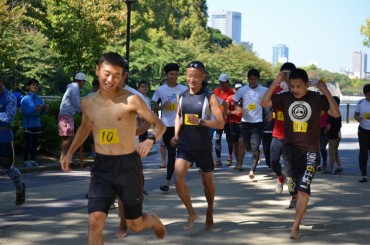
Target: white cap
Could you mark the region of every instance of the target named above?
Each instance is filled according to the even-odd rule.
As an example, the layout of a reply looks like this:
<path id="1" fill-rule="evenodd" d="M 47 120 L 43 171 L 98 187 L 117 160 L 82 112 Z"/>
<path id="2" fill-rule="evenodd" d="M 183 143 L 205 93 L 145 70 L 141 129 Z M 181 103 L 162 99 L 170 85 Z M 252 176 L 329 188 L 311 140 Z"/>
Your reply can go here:
<path id="1" fill-rule="evenodd" d="M 234 88 L 235 87 L 237 89 L 243 86 L 242 84 L 239 83 L 235 84 Z"/>
<path id="2" fill-rule="evenodd" d="M 229 80 L 229 76 L 228 75 L 224 73 L 225 74 L 221 74 L 218 80 L 221 82 L 227 82 Z"/>
<path id="3" fill-rule="evenodd" d="M 86 81 L 87 81 L 86 75 L 84 73 L 80 72 L 75 75 L 75 80 Z"/>

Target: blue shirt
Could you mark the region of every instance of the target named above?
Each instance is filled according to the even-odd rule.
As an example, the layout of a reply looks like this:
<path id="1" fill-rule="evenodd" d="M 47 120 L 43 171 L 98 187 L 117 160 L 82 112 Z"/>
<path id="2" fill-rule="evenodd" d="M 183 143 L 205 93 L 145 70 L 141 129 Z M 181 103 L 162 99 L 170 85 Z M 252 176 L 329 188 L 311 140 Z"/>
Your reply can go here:
<path id="1" fill-rule="evenodd" d="M 43 105 L 43 100 L 37 95 L 33 93 L 29 93 L 23 97 L 21 101 L 21 108 L 23 115 L 22 121 L 22 125 L 24 128 L 35 127 L 41 127 L 41 125 L 40 116 L 41 116 L 47 113 L 47 111 L 43 110 L 36 110 L 36 106 Z"/>
<path id="2" fill-rule="evenodd" d="M 8 143 L 12 141 L 13 141 L 14 137 L 13 133 L 11 129 L 11 124 L 13 121 L 16 115 L 17 107 L 17 101 L 15 96 L 9 91 L 8 91 L 4 85 L 0 85 L 4 88 L 4 92 L 0 95 L 0 142 L 3 143 Z"/>

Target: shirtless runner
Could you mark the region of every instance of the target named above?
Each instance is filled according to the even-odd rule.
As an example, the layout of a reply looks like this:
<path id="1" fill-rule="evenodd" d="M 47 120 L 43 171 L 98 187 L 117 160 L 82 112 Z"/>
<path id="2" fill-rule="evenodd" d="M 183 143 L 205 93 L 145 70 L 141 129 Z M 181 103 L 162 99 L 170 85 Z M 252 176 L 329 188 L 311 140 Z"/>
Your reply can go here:
<path id="1" fill-rule="evenodd" d="M 99 80 L 100 90 L 93 95 L 82 98 L 82 122 L 66 155 L 61 161 L 61 169 L 66 172 L 70 172 L 70 164 L 73 154 L 86 139 L 92 129 L 96 153 L 96 158 L 91 171 L 92 172 L 88 195 L 89 199 L 88 204 L 88 244 L 103 244 L 103 228 L 111 204 L 117 195 L 123 201 L 128 228 L 135 232 L 151 228 L 154 232 L 157 238 L 162 239 L 165 235 L 165 227 L 157 216 L 151 213 L 142 213 L 143 191 L 141 171 L 139 164 L 140 157 L 146 156 L 155 142 L 157 138 L 161 137 L 166 128 L 159 118 L 148 108 L 144 101 L 137 96 L 125 90 L 120 86 L 122 81 L 128 74 L 126 70 L 127 63 L 119 54 L 111 52 L 102 55 L 96 68 L 96 74 Z M 141 115 L 144 119 L 153 126 L 152 134 L 135 148 L 136 118 L 137 114 Z"/>

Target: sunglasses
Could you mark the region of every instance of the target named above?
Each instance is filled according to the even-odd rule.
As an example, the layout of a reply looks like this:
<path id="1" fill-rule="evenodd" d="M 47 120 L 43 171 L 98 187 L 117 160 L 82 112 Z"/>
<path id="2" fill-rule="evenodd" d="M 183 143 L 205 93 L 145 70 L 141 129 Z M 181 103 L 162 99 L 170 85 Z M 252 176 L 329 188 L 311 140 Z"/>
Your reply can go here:
<path id="1" fill-rule="evenodd" d="M 190 62 L 186 67 L 187 68 L 195 68 L 200 69 L 204 71 L 205 71 L 205 66 L 203 65 L 204 64 L 198 61 L 192 61 L 194 62 Z"/>

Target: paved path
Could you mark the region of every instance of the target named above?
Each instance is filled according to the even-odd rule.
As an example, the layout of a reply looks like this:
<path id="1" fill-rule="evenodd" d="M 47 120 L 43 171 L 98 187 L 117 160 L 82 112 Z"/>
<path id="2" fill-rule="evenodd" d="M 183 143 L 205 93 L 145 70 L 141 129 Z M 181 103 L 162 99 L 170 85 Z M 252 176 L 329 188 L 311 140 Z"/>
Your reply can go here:
<path id="1" fill-rule="evenodd" d="M 157 213 L 166 226 L 168 236 L 163 240 L 157 240 L 150 230 L 135 234 L 129 231 L 129 237 L 114 240 L 113 236 L 118 224 L 117 209 L 111 211 L 107 220 L 104 232 L 106 244 L 212 244 L 216 245 L 233 244 L 269 245 L 284 244 L 341 244 L 345 245 L 360 244 L 369 244 L 370 238 L 370 183 L 358 184 L 359 174 L 357 160 L 356 124 L 343 129 L 344 142 L 341 146 L 341 153 L 346 172 L 341 175 L 316 174 L 312 187 L 312 195 L 306 216 L 301 227 L 302 238 L 298 241 L 293 241 L 288 238 L 294 215 L 294 210 L 288 209 L 289 195 L 286 190 L 280 195 L 275 194 L 274 189 L 276 178 L 272 171 L 262 165 L 258 167 L 256 178 L 252 181 L 247 176 L 247 172 L 239 172 L 227 167 L 215 170 L 214 179 L 216 185 L 215 216 L 215 228 L 211 231 L 207 231 L 203 228 L 206 204 L 201 183 L 197 169 L 191 169 L 188 182 L 193 202 L 199 217 L 193 229 L 185 232 L 183 227 L 187 217 L 186 211 L 172 187 L 167 195 L 159 191 L 158 186 L 163 180 L 166 171 L 157 169 L 159 162 L 159 156 L 154 156 L 158 161 L 146 159 L 144 163 L 145 167 L 146 187 L 149 193 L 144 202 L 144 210 Z M 86 244 L 87 219 L 85 194 L 90 173 L 86 169 L 68 174 L 57 171 L 53 171 L 25 174 L 25 178 L 29 186 L 27 193 L 27 203 L 19 207 L 14 207 L 14 192 L 6 176 L 0 176 L 0 245 L 29 245 L 48 244 L 65 245 Z"/>

